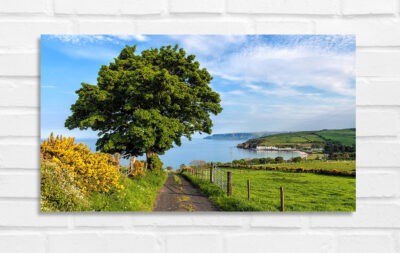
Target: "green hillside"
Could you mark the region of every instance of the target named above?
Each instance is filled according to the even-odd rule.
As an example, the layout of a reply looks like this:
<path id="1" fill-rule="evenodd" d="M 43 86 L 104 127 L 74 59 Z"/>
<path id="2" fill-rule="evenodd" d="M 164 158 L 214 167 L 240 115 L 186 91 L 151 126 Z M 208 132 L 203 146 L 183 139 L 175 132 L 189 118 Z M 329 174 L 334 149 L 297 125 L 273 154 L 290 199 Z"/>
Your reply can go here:
<path id="1" fill-rule="evenodd" d="M 343 129 L 339 130 L 322 130 L 315 133 L 320 136 L 322 138 L 328 141 L 336 141 L 342 144 L 343 145 L 351 146 L 355 145 L 356 136 L 356 132 L 355 129 Z"/>
<path id="2" fill-rule="evenodd" d="M 274 146 L 281 147 L 302 146 L 306 147 L 317 146 L 324 146 L 325 143 L 330 142 L 338 142 L 343 145 L 351 146 L 355 145 L 355 128 L 349 129 L 324 130 L 314 131 L 307 131 L 295 132 L 276 134 L 259 138 L 251 139 L 244 143 L 239 145 L 242 145 L 242 147 L 259 145 L 260 146 Z"/>

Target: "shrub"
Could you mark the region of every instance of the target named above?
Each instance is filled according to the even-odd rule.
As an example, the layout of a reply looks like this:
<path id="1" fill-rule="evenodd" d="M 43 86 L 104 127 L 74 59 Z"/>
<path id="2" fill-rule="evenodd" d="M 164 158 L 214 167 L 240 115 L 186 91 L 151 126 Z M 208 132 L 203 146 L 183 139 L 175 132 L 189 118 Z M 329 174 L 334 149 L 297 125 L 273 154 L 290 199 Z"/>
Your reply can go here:
<path id="1" fill-rule="evenodd" d="M 119 172 L 114 160 L 111 155 L 103 153 L 92 153 L 85 144 L 74 143 L 74 138 L 69 138 L 58 136 L 54 137 L 52 133 L 49 138 L 41 143 L 41 155 L 45 161 L 51 162 L 56 165 L 56 167 L 66 171 L 72 176 L 74 184 L 81 189 L 83 193 L 96 191 L 101 192 L 107 192 L 112 189 L 122 189 L 122 185 L 119 184 Z"/>
<path id="2" fill-rule="evenodd" d="M 290 160 L 294 163 L 297 163 L 302 161 L 302 158 L 300 157 L 295 157 Z"/>
<path id="3" fill-rule="evenodd" d="M 61 169 L 54 164 L 43 161 L 41 165 L 41 212 L 66 211 L 64 212 L 73 211 L 83 211 L 88 209 L 89 204 L 87 199 L 81 189 L 74 184 L 74 180 L 72 175 L 67 171 Z"/>
<path id="4" fill-rule="evenodd" d="M 152 156 L 148 158 L 147 157 L 148 169 L 152 171 L 153 171 L 158 174 L 162 173 L 163 169 L 163 164 L 161 160 L 158 156 Z"/>
<path id="5" fill-rule="evenodd" d="M 283 157 L 277 156 L 279 157 L 277 157 L 274 159 L 275 163 L 283 163 L 284 161 Z"/>
<path id="6" fill-rule="evenodd" d="M 141 176 L 145 175 L 145 171 L 144 162 L 142 162 L 138 160 L 137 159 L 133 165 L 133 168 L 129 176 L 135 177 L 140 176 Z"/>

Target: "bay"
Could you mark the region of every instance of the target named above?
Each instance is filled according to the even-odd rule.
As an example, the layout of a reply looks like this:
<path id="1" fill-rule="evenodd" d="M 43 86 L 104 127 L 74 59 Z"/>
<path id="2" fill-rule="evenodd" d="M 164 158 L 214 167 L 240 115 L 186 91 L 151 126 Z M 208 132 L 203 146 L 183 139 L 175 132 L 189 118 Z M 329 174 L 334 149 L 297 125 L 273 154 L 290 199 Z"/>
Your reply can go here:
<path id="1" fill-rule="evenodd" d="M 193 138 L 192 141 L 185 139 L 182 140 L 182 145 L 179 147 L 174 147 L 164 153 L 166 154 L 159 156 L 164 164 L 164 167 L 171 166 L 175 169 L 178 169 L 181 164 L 189 165 L 192 160 L 203 160 L 207 162 L 231 162 L 232 160 L 258 158 L 268 158 L 266 157 L 274 158 L 280 156 L 286 160 L 300 155 L 300 153 L 296 151 L 258 151 L 236 148 L 237 144 L 244 142 L 246 140 L 217 140 L 198 138 Z M 95 144 L 97 139 L 76 139 L 76 142 L 82 142 L 87 144 L 92 151 L 96 151 Z M 127 166 L 130 162 L 126 159 L 122 159 L 121 164 Z M 141 156 L 137 159 L 144 160 L 146 156 Z"/>

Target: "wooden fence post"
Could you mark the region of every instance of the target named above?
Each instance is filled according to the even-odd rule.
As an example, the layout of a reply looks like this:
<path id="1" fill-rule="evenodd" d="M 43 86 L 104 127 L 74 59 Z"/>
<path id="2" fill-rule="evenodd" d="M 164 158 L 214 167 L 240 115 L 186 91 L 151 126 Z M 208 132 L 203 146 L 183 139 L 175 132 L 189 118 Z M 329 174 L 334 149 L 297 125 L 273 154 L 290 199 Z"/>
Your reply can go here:
<path id="1" fill-rule="evenodd" d="M 232 174 L 229 170 L 227 173 L 227 196 L 231 196 L 232 194 Z"/>
<path id="2" fill-rule="evenodd" d="M 210 183 L 213 183 L 213 168 L 211 165 L 210 170 Z"/>
<path id="3" fill-rule="evenodd" d="M 284 212 L 284 190 L 282 186 L 280 188 L 280 200 L 281 204 L 280 209 L 281 212 Z"/>
<path id="4" fill-rule="evenodd" d="M 114 155 L 114 160 L 117 167 L 118 171 L 120 171 L 120 153 L 116 152 Z"/>
<path id="5" fill-rule="evenodd" d="M 247 197 L 249 201 L 250 199 L 250 181 L 251 180 L 247 179 L 247 193 L 248 191 Z"/>
<path id="6" fill-rule="evenodd" d="M 128 174 L 132 174 L 130 173 L 134 172 L 135 167 L 134 166 L 134 165 L 136 161 L 136 157 L 132 157 L 130 160 L 130 169 Z"/>

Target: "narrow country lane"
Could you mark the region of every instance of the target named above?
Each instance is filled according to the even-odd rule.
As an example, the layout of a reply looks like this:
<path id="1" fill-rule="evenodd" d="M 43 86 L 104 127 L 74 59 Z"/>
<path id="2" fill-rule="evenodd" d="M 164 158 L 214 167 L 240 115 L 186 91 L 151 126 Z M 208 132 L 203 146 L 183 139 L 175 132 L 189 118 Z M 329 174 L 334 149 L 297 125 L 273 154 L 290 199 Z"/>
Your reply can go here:
<path id="1" fill-rule="evenodd" d="M 173 174 L 170 173 L 164 185 L 160 191 L 155 202 L 154 206 L 153 211 L 180 211 L 184 212 L 199 211 L 219 211 L 219 209 L 203 194 L 182 176 Z"/>

